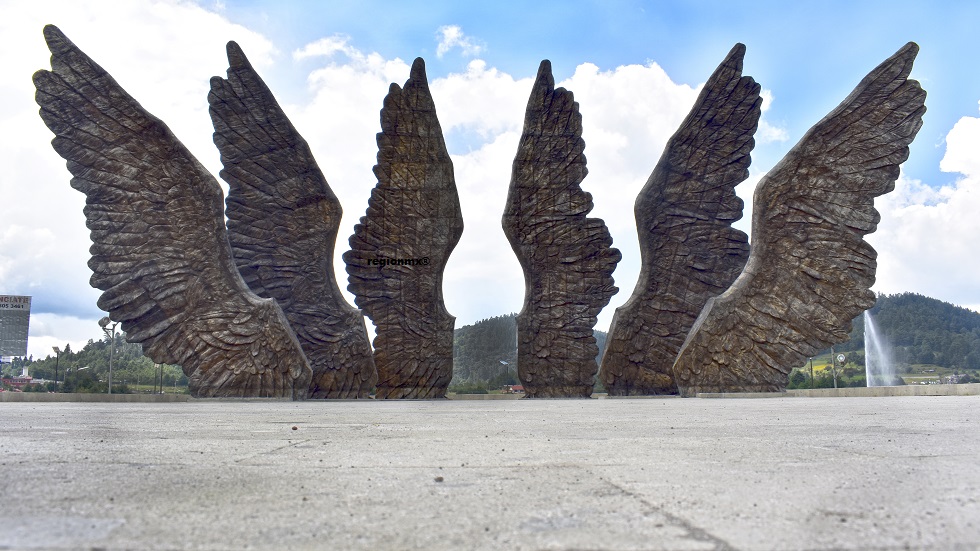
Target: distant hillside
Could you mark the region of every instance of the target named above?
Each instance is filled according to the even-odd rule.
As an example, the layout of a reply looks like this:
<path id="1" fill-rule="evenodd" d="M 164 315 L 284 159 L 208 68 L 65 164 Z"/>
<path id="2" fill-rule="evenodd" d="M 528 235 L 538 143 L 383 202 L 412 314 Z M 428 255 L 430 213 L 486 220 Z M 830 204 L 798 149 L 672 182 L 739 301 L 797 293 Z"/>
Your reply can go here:
<path id="1" fill-rule="evenodd" d="M 512 313 L 482 320 L 474 324 L 456 329 L 454 333 L 454 352 L 453 385 L 465 383 L 479 383 L 506 378 L 507 373 L 512 374 L 512 379 L 516 384 L 517 354 L 516 314 Z M 599 351 L 598 362 L 605 344 L 606 332 L 595 331 Z"/>
<path id="2" fill-rule="evenodd" d="M 914 293 L 904 293 L 893 295 L 879 295 L 876 304 L 870 311 L 880 331 L 893 349 L 893 359 L 898 364 L 932 364 L 954 369 L 980 369 L 980 314 L 955 305 Z M 850 341 L 837 346 L 835 350 L 860 352 L 864 350 L 864 318 L 860 316 L 854 320 Z"/>
<path id="3" fill-rule="evenodd" d="M 903 293 L 894 295 L 880 295 L 871 311 L 881 332 L 893 349 L 893 360 L 900 366 L 914 364 L 932 364 L 953 369 L 980 370 L 980 313 L 914 293 Z M 516 382 L 516 314 L 507 314 L 488 319 L 457 329 L 454 334 L 454 370 L 453 385 L 509 379 Z M 848 357 L 859 365 L 863 365 L 864 335 L 863 315 L 854 320 L 850 341 L 835 346 L 836 352 L 849 352 Z M 601 331 L 596 331 L 600 361 L 607 334 Z"/>

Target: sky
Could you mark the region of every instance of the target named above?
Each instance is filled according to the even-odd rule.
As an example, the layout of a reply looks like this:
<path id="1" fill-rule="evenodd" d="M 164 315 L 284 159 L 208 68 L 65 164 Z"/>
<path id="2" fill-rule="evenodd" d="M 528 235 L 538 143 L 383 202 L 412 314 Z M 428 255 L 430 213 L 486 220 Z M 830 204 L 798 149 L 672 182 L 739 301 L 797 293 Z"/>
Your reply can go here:
<path id="1" fill-rule="evenodd" d="M 71 188 L 64 161 L 50 147 L 51 134 L 38 117 L 31 74 L 50 65 L 41 27 L 55 23 L 149 111 L 161 119 L 215 176 L 221 167 L 206 104 L 210 78 L 226 71 L 225 42 L 237 40 L 312 150 L 345 211 L 335 252 L 337 279 L 347 285 L 341 256 L 373 189 L 380 107 L 391 82 L 405 83 L 413 58 L 422 56 L 453 165 L 466 229 L 444 272 L 444 297 L 459 326 L 522 309 L 523 272 L 499 226 L 532 79 L 542 58 L 551 60 L 557 85 L 571 90 L 580 104 L 589 173 L 582 186 L 595 197 L 592 215 L 604 219 L 623 258 L 613 275 L 620 290 L 599 317 L 598 329 L 607 329 L 614 310 L 631 295 L 641 266 L 632 205 L 668 140 L 692 105 L 702 84 L 736 42 L 747 45 L 744 72 L 761 84 L 765 101 L 749 178 L 736 189 L 747 205 L 738 227 L 748 232 L 754 185 L 811 127 L 843 100 L 863 76 L 910 40 L 922 48 L 912 73 L 927 92 L 925 120 L 893 192 L 875 201 L 882 218 L 878 231 L 867 238 L 878 252 L 877 293 L 912 291 L 980 311 L 980 257 L 972 248 L 980 230 L 980 85 L 980 3 L 950 1 L 936 8 L 919 1 L 613 1 L 463 2 L 327 1 L 321 2 L 132 0 L 91 2 L 36 0 L 29 2 L 0 1 L 0 162 L 0 293 L 33 296 L 28 354 L 40 359 L 68 342 L 74 350 L 101 336 L 98 291 L 89 286 L 88 235 L 82 210 L 85 196 Z"/>

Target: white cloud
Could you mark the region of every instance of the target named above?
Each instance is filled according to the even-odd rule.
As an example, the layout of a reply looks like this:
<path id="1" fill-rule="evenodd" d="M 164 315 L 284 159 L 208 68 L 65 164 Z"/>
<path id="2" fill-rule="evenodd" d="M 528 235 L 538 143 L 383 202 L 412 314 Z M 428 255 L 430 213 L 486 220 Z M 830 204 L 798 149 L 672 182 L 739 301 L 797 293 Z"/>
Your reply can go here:
<path id="1" fill-rule="evenodd" d="M 980 178 L 980 158 L 978 154 L 980 143 L 980 118 L 974 117 L 962 117 L 953 127 L 948 134 L 945 141 L 947 149 L 943 158 L 940 162 L 940 169 L 945 172 L 960 173 L 969 177 Z"/>
<path id="2" fill-rule="evenodd" d="M 49 68 L 49 54 L 42 36 L 42 26 L 52 22 L 107 71 L 149 111 L 163 119 L 208 168 L 215 172 L 220 168 L 217 151 L 210 140 L 213 132 L 206 106 L 210 77 L 226 71 L 225 41 L 238 40 L 258 68 L 269 65 L 276 52 L 267 39 L 193 4 L 179 1 L 107 2 L 91 5 L 69 1 L 41 0 L 29 3 L 6 2 L 0 24 L 0 63 L 6 74 L 0 81 L 0 140 L 0 196 L 5 207 L 0 229 L 0 293 L 33 295 L 32 324 L 29 352 L 40 357 L 50 351 L 49 337 L 61 345 L 99 337 L 101 333 L 95 321 L 103 315 L 95 305 L 99 293 L 87 284 L 91 273 L 87 266 L 89 241 L 82 210 L 85 196 L 69 187 L 70 176 L 63 161 L 50 146 L 52 135 L 39 118 L 31 75 L 38 69 Z M 83 324 L 66 322 L 87 319 Z"/>
<path id="3" fill-rule="evenodd" d="M 372 171 L 377 155 L 376 135 L 380 130 L 380 111 L 391 82 L 402 84 L 409 77 L 410 65 L 400 59 L 387 60 L 375 52 L 366 54 L 350 44 L 348 37 L 332 36 L 310 44 L 293 53 L 294 59 L 324 57 L 327 62 L 311 71 L 306 83 L 311 100 L 301 105 L 282 105 L 287 115 L 309 144 L 318 164 L 344 209 L 334 253 L 334 263 L 337 282 L 351 304 L 354 297 L 346 292 L 347 276 L 341 255 L 349 249 L 348 239 L 360 217 L 364 215 L 371 192 L 377 181 Z"/>
<path id="4" fill-rule="evenodd" d="M 300 60 L 317 57 L 325 57 L 329 58 L 338 52 L 343 53 L 350 57 L 355 57 L 363 55 L 359 51 L 349 45 L 350 37 L 345 35 L 338 34 L 329 37 L 325 37 L 308 44 L 292 53 L 294 60 Z"/>
<path id="5" fill-rule="evenodd" d="M 453 74 L 433 80 L 430 86 L 444 133 L 459 132 L 471 132 L 488 141 L 505 132 L 521 132 L 525 110 L 533 77 L 517 79 L 494 68 L 488 68 L 484 60 L 472 60 L 468 64 L 465 72 Z"/>
<path id="6" fill-rule="evenodd" d="M 878 230 L 866 239 L 879 252 L 876 291 L 888 293 L 912 291 L 976 309 L 980 306 L 980 259 L 975 250 L 975 236 L 980 235 L 980 166 L 974 153 L 980 149 L 980 117 L 962 117 L 946 137 L 947 151 L 940 164 L 941 170 L 963 174 L 954 183 L 936 188 L 922 182 L 900 177 L 893 192 L 875 201 L 882 218 Z"/>
<path id="7" fill-rule="evenodd" d="M 453 156 L 454 169 L 465 226 L 461 239 L 448 262 L 444 278 L 444 295 L 448 311 L 457 317 L 459 326 L 492 316 L 521 311 L 524 291 L 524 279 L 522 269 L 503 232 L 501 223 L 510 177 L 510 170 L 520 137 L 519 130 L 500 133 L 489 143 L 477 150 L 466 154 Z"/>
<path id="8" fill-rule="evenodd" d="M 652 172 L 662 153 L 667 141 L 687 115 L 699 93 L 699 88 L 673 82 L 659 65 L 651 62 L 645 65 L 628 65 L 605 71 L 590 63 L 579 64 L 572 77 L 558 84 L 573 92 L 583 114 L 583 135 L 589 172 L 582 187 L 593 195 L 595 208 L 590 215 L 604 219 L 623 258 L 613 275 L 619 291 L 600 315 L 597 327 L 605 330 L 611 321 L 614 309 L 626 301 L 632 293 L 640 271 L 640 256 L 633 208 L 636 196 Z"/>
<path id="9" fill-rule="evenodd" d="M 522 270 L 502 230 L 501 223 L 513 162 L 523 124 L 524 112 L 533 77 L 518 79 L 488 66 L 481 60 L 473 60 L 468 64 L 466 72 L 435 79 L 430 85 L 442 128 L 451 152 L 464 220 L 464 232 L 447 265 L 444 280 L 446 308 L 458 318 L 457 326 L 500 314 L 521 311 L 524 283 Z M 473 148 L 465 148 L 457 144 L 472 136 Z"/>
<path id="10" fill-rule="evenodd" d="M 763 100 L 761 107 L 762 114 L 759 123 L 755 138 L 757 144 L 763 144 L 775 142 L 785 142 L 789 138 L 788 133 L 784 128 L 774 125 L 767 120 L 765 114 L 770 109 L 775 98 L 770 90 L 766 89 L 762 89 L 760 95 Z"/>
<path id="11" fill-rule="evenodd" d="M 441 58 L 447 53 L 454 48 L 459 48 L 464 56 L 474 56 L 479 54 L 484 51 L 485 46 L 472 37 L 466 35 L 458 25 L 441 26 L 437 31 L 436 35 L 439 40 L 437 48 L 437 57 Z"/>
<path id="12" fill-rule="evenodd" d="M 63 316 L 55 314 L 45 313 L 36 314 L 32 312 L 30 323 L 29 338 L 29 355 L 33 355 L 35 360 L 54 355 L 52 347 L 57 346 L 63 349 L 68 343 L 73 351 L 79 351 L 91 340 L 98 340 L 104 337 L 101 330 L 94 320 L 72 316 Z"/>

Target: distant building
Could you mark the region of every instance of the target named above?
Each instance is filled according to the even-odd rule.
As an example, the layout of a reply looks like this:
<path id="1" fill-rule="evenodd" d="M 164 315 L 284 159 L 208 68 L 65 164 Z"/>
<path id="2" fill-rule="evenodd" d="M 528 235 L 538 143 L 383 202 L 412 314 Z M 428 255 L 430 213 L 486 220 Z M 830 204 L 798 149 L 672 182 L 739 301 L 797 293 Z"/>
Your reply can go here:
<path id="1" fill-rule="evenodd" d="M 4 385 L 8 385 L 19 391 L 25 386 L 29 385 L 33 383 L 33 378 L 27 375 L 27 369 L 25 366 L 24 370 L 24 374 L 20 377 L 9 377 L 11 378 L 4 377 L 2 381 Z"/>

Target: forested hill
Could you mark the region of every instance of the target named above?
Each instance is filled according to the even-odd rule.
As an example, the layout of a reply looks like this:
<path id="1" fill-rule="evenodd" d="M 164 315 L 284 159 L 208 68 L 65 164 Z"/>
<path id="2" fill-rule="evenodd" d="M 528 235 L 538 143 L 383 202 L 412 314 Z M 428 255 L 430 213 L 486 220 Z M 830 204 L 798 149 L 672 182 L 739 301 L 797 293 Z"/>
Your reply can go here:
<path id="1" fill-rule="evenodd" d="M 980 369 L 980 313 L 911 292 L 892 295 L 879 295 L 876 304 L 870 311 L 880 332 L 893 349 L 893 360 L 899 364 L 933 364 L 954 369 Z M 864 347 L 864 318 L 860 316 L 854 320 L 850 341 L 835 348 L 842 351 L 862 351 Z"/>
<path id="2" fill-rule="evenodd" d="M 517 339 L 516 314 L 512 313 L 482 320 L 474 324 L 456 329 L 454 333 L 454 353 L 453 384 L 469 382 L 474 383 L 506 378 L 508 372 L 513 375 L 512 379 L 516 384 L 517 352 Z M 600 356 L 605 344 L 606 333 L 595 330 Z"/>
<path id="3" fill-rule="evenodd" d="M 880 295 L 871 311 L 879 329 L 893 349 L 892 358 L 898 364 L 931 364 L 954 369 L 980 369 L 980 313 L 935 299 L 912 293 Z M 475 324 L 456 329 L 454 336 L 454 371 L 453 384 L 470 382 L 474 383 L 507 378 L 508 373 L 513 375 L 510 379 L 516 382 L 516 314 L 507 314 L 483 320 Z M 864 342 L 864 316 L 859 316 L 854 320 L 850 341 L 834 347 L 837 352 L 854 351 L 854 359 L 863 358 Z M 607 333 L 595 331 L 601 356 Z"/>

